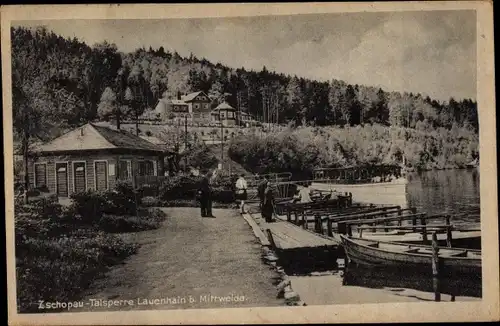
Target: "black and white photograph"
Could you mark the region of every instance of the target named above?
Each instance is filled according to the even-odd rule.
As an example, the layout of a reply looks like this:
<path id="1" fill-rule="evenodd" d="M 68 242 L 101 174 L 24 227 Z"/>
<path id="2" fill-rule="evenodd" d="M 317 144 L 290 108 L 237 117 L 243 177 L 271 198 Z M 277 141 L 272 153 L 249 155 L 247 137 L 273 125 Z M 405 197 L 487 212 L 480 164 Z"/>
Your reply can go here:
<path id="1" fill-rule="evenodd" d="M 473 2 L 468 7 L 429 9 L 363 10 L 343 10 L 288 13 L 273 9 L 264 14 L 238 14 L 238 3 L 228 15 L 214 15 L 199 7 L 195 16 L 182 15 L 184 6 L 173 7 L 181 16 L 154 16 L 129 8 L 128 15 L 110 14 L 128 7 L 104 7 L 95 17 L 72 14 L 46 18 L 46 10 L 2 23 L 2 59 L 9 83 L 4 92 L 4 114 L 6 177 L 7 234 L 11 250 L 9 292 L 12 314 L 30 317 L 71 314 L 73 324 L 93 312 L 121 313 L 191 311 L 218 311 L 222 315 L 234 308 L 276 308 L 275 318 L 316 307 L 332 307 L 337 312 L 366 304 L 399 305 L 409 311 L 424 306 L 435 314 L 443 304 L 450 309 L 492 303 L 495 307 L 476 309 L 477 320 L 498 318 L 498 275 L 486 279 L 484 269 L 498 273 L 498 243 L 493 243 L 497 233 L 496 192 L 496 163 L 493 95 L 478 86 L 492 63 L 480 62 L 481 52 L 490 48 Z M 335 323 L 327 309 L 320 317 Z M 489 256 L 497 263 L 485 265 Z"/>

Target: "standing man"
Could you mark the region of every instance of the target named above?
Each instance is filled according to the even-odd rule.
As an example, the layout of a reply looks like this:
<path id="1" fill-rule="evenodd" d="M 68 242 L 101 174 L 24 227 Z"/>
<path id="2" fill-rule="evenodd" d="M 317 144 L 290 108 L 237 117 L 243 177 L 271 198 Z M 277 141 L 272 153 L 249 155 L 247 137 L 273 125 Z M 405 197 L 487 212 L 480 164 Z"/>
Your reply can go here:
<path id="1" fill-rule="evenodd" d="M 264 178 L 258 186 L 257 191 L 258 196 L 260 201 L 259 204 L 259 208 L 262 210 L 264 200 L 264 196 L 265 190 L 269 182 L 266 175 Z"/>
<path id="2" fill-rule="evenodd" d="M 273 221 L 273 218 L 275 210 L 275 200 L 273 191 L 269 182 L 267 182 L 266 187 L 264 191 L 264 195 L 261 212 L 261 216 L 265 218 L 265 221 L 269 223 Z"/>
<path id="3" fill-rule="evenodd" d="M 200 203 L 201 213 L 201 217 L 214 217 L 212 216 L 211 207 L 211 190 L 208 173 L 204 175 L 201 181 L 200 186 L 198 190 L 198 196 Z"/>
<path id="4" fill-rule="evenodd" d="M 244 174 L 241 174 L 239 178 L 237 179 L 236 184 L 236 199 L 240 201 L 240 212 L 241 214 L 245 213 L 244 205 L 247 198 L 247 182 L 244 177 Z"/>

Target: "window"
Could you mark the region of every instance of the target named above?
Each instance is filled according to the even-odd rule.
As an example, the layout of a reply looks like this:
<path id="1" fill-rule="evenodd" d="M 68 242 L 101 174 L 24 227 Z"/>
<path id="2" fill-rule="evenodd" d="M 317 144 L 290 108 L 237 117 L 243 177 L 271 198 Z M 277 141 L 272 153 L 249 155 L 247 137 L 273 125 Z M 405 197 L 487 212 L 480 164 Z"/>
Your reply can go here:
<path id="1" fill-rule="evenodd" d="M 209 104 L 204 104 L 204 109 L 208 110 L 207 109 L 209 108 Z"/>
<path id="2" fill-rule="evenodd" d="M 232 111 L 228 111 L 227 113 L 227 117 L 230 118 L 234 118 L 234 112 Z"/>
<path id="3" fill-rule="evenodd" d="M 138 161 L 138 175 L 141 176 L 152 176 L 156 175 L 156 162 L 149 160 L 146 160 L 142 161 Z"/>
<path id="4" fill-rule="evenodd" d="M 226 112 L 224 111 L 220 111 L 220 116 L 223 120 L 226 116 Z"/>
<path id="5" fill-rule="evenodd" d="M 130 160 L 120 160 L 119 163 L 119 178 L 120 180 L 124 180 L 131 179 L 132 175 L 131 162 Z"/>
<path id="6" fill-rule="evenodd" d="M 196 103 L 193 105 L 195 109 L 198 109 L 199 108 L 199 104 L 197 103 Z"/>

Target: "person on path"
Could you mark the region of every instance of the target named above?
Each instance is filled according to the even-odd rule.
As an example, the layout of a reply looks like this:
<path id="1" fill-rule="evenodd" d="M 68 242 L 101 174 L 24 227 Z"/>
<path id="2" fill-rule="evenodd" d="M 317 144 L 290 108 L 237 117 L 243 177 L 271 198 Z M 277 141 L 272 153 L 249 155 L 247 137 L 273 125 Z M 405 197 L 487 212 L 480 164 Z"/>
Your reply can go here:
<path id="1" fill-rule="evenodd" d="M 201 217 L 213 217 L 212 214 L 212 202 L 211 189 L 208 175 L 205 175 L 202 179 L 198 191 L 198 195 L 200 203 L 201 213 Z"/>
<path id="2" fill-rule="evenodd" d="M 257 193 L 259 200 L 259 208 L 262 210 L 264 199 L 264 193 L 266 188 L 269 183 L 269 182 L 266 175 L 263 180 L 259 184 L 257 188 Z"/>
<path id="3" fill-rule="evenodd" d="M 244 204 L 245 206 L 245 201 L 247 198 L 247 186 L 248 188 L 247 182 L 244 177 L 244 174 L 241 174 L 239 178 L 237 179 L 236 184 L 236 199 L 240 201 L 240 212 L 241 214 L 245 213 Z"/>
<path id="4" fill-rule="evenodd" d="M 266 187 L 264 191 L 262 207 L 261 212 L 262 217 L 264 217 L 266 222 L 272 222 L 274 213 L 275 211 L 275 200 L 273 191 L 270 186 L 269 182 L 267 182 Z"/>

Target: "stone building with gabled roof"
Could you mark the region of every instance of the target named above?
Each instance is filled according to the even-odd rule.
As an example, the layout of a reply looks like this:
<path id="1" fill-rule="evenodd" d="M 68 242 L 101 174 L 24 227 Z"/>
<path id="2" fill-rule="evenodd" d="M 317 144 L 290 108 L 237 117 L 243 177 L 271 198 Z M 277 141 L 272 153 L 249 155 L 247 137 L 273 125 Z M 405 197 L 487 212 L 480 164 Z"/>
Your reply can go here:
<path id="1" fill-rule="evenodd" d="M 112 189 L 118 180 L 131 181 L 137 176 L 162 176 L 164 168 L 164 157 L 169 154 L 165 149 L 142 138 L 128 132 L 88 123 L 36 148 L 33 155 L 29 159 L 28 173 L 31 187 L 36 188 L 45 188 L 61 197 L 67 197 L 73 193 L 88 190 L 103 190 Z"/>

